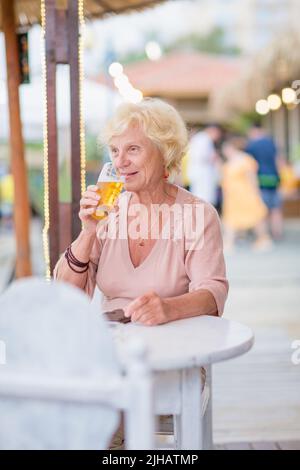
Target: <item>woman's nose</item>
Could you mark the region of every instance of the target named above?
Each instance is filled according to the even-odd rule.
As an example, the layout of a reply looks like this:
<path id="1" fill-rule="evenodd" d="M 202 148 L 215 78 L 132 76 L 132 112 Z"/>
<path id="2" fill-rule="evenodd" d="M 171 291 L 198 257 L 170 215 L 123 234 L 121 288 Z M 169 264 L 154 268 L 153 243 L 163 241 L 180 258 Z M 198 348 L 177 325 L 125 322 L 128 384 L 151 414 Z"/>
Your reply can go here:
<path id="1" fill-rule="evenodd" d="M 120 169 L 121 168 L 128 166 L 130 163 L 127 157 L 126 156 L 126 152 L 120 151 L 118 155 L 115 159 L 115 164 L 116 168 Z"/>

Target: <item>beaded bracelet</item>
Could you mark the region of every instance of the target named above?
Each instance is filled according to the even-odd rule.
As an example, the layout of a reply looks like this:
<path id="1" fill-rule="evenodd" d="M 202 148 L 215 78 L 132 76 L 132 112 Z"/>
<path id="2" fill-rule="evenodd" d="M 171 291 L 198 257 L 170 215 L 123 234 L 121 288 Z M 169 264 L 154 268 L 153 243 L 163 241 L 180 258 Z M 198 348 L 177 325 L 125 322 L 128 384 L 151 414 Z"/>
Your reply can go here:
<path id="1" fill-rule="evenodd" d="M 81 274 L 81 273 L 85 273 L 88 269 L 89 265 L 89 261 L 87 262 L 82 262 L 77 259 L 72 252 L 71 247 L 70 245 L 66 250 L 65 255 L 69 268 L 74 272 Z M 72 265 L 72 264 L 77 267 L 81 269 L 82 270 L 76 270 Z"/>

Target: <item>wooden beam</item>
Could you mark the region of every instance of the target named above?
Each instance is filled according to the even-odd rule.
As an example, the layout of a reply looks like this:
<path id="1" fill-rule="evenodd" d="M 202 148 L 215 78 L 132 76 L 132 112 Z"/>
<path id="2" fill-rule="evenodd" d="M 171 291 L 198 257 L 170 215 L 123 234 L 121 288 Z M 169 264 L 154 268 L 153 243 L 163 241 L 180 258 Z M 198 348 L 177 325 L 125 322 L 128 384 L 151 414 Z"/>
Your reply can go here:
<path id="1" fill-rule="evenodd" d="M 46 26 L 46 32 L 45 36 L 46 44 L 46 63 L 47 85 L 47 117 L 48 139 L 49 185 L 49 212 L 50 222 L 49 237 L 50 259 L 50 267 L 51 275 L 59 256 L 59 209 L 58 186 L 58 159 L 57 136 L 56 98 L 56 17 L 55 0 L 45 0 Z"/>
<path id="2" fill-rule="evenodd" d="M 9 105 L 10 143 L 11 162 L 11 166 L 14 182 L 14 216 L 16 247 L 16 278 L 32 275 L 30 255 L 29 227 L 30 221 L 30 208 L 28 190 L 27 174 L 24 153 L 24 145 L 22 131 L 22 126 L 20 112 L 19 89 L 20 80 L 18 52 L 15 20 L 14 1 L 10 0 L 1 0 L 2 7 L 3 29 L 5 38 L 6 54 L 8 95 Z"/>
<path id="3" fill-rule="evenodd" d="M 81 196 L 81 172 L 80 149 L 80 92 L 79 88 L 80 84 L 79 69 L 79 54 L 78 50 L 79 40 L 78 0 L 69 0 L 67 13 L 68 17 L 68 35 L 69 53 L 70 75 L 70 89 L 71 111 L 71 178 L 72 192 L 71 215 L 71 236 L 72 240 L 78 237 L 81 230 L 81 223 L 78 216 Z"/>
<path id="4" fill-rule="evenodd" d="M 67 23 L 67 10 L 56 10 L 56 63 L 63 64 L 68 64 L 68 44 Z"/>
<path id="5" fill-rule="evenodd" d="M 122 6 L 115 8 L 109 4 L 110 3 L 105 0 L 96 0 L 97 3 L 102 7 L 103 7 L 103 11 L 101 14 L 101 16 L 112 13 L 117 14 L 123 13 L 127 11 L 129 12 L 131 11 L 144 9 L 158 5 L 158 4 L 163 2 L 163 0 L 153 0 L 146 3 L 143 1 L 141 1 L 135 4 Z"/>

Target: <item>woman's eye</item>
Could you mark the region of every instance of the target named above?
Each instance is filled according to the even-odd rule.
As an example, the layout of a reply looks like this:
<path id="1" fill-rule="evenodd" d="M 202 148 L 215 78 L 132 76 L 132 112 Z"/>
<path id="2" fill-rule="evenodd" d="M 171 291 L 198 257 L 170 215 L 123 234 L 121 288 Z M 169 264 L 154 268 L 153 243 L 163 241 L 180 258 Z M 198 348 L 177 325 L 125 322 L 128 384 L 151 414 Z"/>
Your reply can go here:
<path id="1" fill-rule="evenodd" d="M 129 148 L 131 149 L 129 150 L 134 152 L 138 150 L 138 147 L 136 146 L 132 146 Z"/>

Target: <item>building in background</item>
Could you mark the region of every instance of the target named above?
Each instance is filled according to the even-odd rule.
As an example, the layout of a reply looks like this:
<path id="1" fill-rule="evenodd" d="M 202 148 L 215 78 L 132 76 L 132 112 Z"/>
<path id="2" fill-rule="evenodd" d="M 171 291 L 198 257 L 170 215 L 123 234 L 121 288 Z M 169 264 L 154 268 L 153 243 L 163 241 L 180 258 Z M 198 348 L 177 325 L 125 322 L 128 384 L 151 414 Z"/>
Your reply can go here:
<path id="1" fill-rule="evenodd" d="M 224 122 L 230 120 L 230 109 L 226 110 L 216 106 L 216 98 L 219 93 L 242 74 L 245 63 L 244 59 L 237 57 L 232 57 L 204 54 L 196 52 L 176 52 L 163 56 L 157 61 L 148 60 L 137 62 L 124 67 L 124 73 L 123 77 L 128 78 L 130 84 L 142 92 L 143 96 L 162 98 L 177 108 L 188 125 L 200 125 L 212 121 Z M 96 80 L 101 84 L 106 82 L 105 76 L 101 73 Z M 112 78 L 110 84 L 113 89 L 117 89 Z"/>

